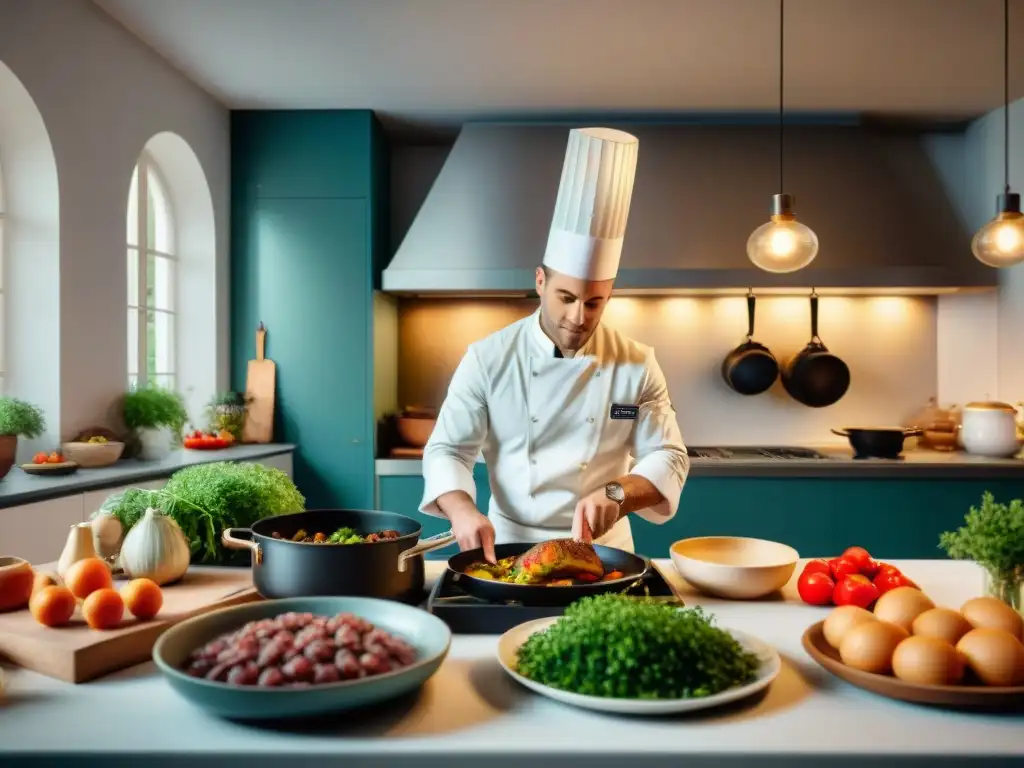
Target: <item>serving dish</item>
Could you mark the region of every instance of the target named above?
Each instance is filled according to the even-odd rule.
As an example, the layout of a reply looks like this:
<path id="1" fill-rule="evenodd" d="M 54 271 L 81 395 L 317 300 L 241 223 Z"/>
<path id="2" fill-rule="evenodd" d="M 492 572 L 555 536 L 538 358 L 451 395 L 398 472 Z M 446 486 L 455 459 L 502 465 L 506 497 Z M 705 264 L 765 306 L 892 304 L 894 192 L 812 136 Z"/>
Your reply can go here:
<path id="1" fill-rule="evenodd" d="M 419 688 L 439 669 L 450 649 L 451 632 L 445 623 L 427 612 L 395 601 L 354 597 L 308 597 L 263 601 L 214 611 L 175 625 L 161 635 L 153 649 L 153 660 L 173 689 L 193 704 L 215 715 L 229 719 L 248 720 L 290 719 L 309 717 L 368 706 L 402 696 Z M 238 629 L 248 622 L 269 618 L 291 611 L 327 615 L 350 612 L 405 640 L 416 649 L 417 658 L 411 665 L 386 673 L 346 681 L 299 687 L 268 688 L 227 684 L 190 676 L 181 669 L 192 651 L 224 633 Z"/>
<path id="2" fill-rule="evenodd" d="M 37 475 L 49 475 L 56 476 L 72 474 L 78 470 L 80 465 L 76 462 L 72 461 L 63 461 L 65 462 L 47 463 L 28 463 L 20 465 L 22 470 L 28 474 Z"/>
<path id="3" fill-rule="evenodd" d="M 609 713 L 652 716 L 681 713 L 711 708 L 749 697 L 769 687 L 781 671 L 781 659 L 775 649 L 753 636 L 731 629 L 725 629 L 747 650 L 757 655 L 760 661 L 756 679 L 749 684 L 729 689 L 707 697 L 674 699 L 628 699 L 583 695 L 548 686 L 521 675 L 516 671 L 518 650 L 532 634 L 546 630 L 562 617 L 551 617 L 526 622 L 511 629 L 500 637 L 497 650 L 498 661 L 506 672 L 516 681 L 530 690 L 559 702 L 591 710 Z"/>
<path id="4" fill-rule="evenodd" d="M 700 591 L 716 597 L 741 600 L 759 598 L 781 589 L 791 578 L 799 559 L 797 550 L 782 543 L 754 538 L 726 536 L 709 536 L 684 539 L 673 543 L 670 550 L 673 565 L 685 580 Z"/>
<path id="5" fill-rule="evenodd" d="M 940 706 L 952 708 L 1007 711 L 1024 709 L 1024 686 L 1002 687 L 967 685 L 927 685 L 908 682 L 892 676 L 865 672 L 846 665 L 841 661 L 838 651 L 830 646 L 824 636 L 824 620 L 810 626 L 803 634 L 802 645 L 810 657 L 826 670 L 838 678 L 857 687 L 885 697 L 910 703 Z"/>

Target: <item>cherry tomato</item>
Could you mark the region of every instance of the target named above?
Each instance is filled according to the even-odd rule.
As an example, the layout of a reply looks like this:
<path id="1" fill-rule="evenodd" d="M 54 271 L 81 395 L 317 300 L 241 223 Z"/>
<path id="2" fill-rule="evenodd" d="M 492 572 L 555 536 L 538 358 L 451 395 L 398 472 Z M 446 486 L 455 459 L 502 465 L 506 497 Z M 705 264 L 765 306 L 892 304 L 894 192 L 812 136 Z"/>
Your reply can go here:
<path id="1" fill-rule="evenodd" d="M 881 565 L 881 563 L 872 559 L 869 563 L 861 568 L 861 573 L 871 579 L 873 579 L 877 573 Z"/>
<path id="2" fill-rule="evenodd" d="M 884 564 L 875 577 L 873 583 L 880 595 L 898 587 L 906 586 L 916 588 L 919 586 L 903 574 L 903 573 L 893 566 Z"/>
<path id="3" fill-rule="evenodd" d="M 47 459 L 47 463 L 62 463 L 64 460 L 60 453 L 55 452 L 51 452 Z"/>
<path id="4" fill-rule="evenodd" d="M 842 553 L 841 558 L 851 561 L 857 565 L 858 569 L 862 572 L 871 566 L 872 560 L 871 556 L 866 549 L 858 546 L 850 546 Z"/>
<path id="5" fill-rule="evenodd" d="M 802 574 L 813 573 L 823 573 L 831 577 L 832 574 L 828 562 L 822 559 L 815 559 L 807 562 L 802 570 Z"/>
<path id="6" fill-rule="evenodd" d="M 44 452 L 39 452 L 34 455 L 33 459 L 33 463 L 38 464 L 42 464 L 47 463 L 48 459 L 48 454 Z"/>
<path id="7" fill-rule="evenodd" d="M 799 595 L 804 602 L 814 605 L 831 605 L 835 583 L 829 575 L 821 572 L 805 572 L 799 577 L 797 585 Z"/>
<path id="8" fill-rule="evenodd" d="M 831 570 L 832 576 L 835 581 L 839 581 L 846 576 L 860 574 L 860 569 L 857 563 L 844 557 L 834 558 L 828 561 Z"/>
<path id="9" fill-rule="evenodd" d="M 834 590 L 833 599 L 836 605 L 854 605 L 866 609 L 879 598 L 880 591 L 867 577 L 860 574 L 853 574 L 845 577 L 837 583 Z"/>

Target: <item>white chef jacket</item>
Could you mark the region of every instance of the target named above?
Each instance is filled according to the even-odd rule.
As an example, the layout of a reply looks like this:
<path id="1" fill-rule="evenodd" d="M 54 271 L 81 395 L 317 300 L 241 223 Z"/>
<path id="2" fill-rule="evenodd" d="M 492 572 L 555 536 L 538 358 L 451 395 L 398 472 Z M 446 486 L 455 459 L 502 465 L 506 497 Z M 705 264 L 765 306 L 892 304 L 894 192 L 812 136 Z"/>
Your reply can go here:
<path id="1" fill-rule="evenodd" d="M 435 500 L 447 492 L 462 490 L 476 502 L 476 487 L 472 472 L 477 456 L 482 452 L 489 474 L 492 494 L 487 515 L 495 527 L 496 543 L 541 541 L 570 536 L 577 501 L 628 472 L 647 478 L 665 498 L 659 505 L 634 512 L 652 523 L 664 523 L 675 515 L 690 464 L 663 376 L 652 349 L 600 324 L 584 347 L 571 358 L 555 358 L 555 346 L 541 328 L 539 311 L 470 345 L 452 378 L 434 430 L 424 450 L 423 471 L 425 486 L 420 512 L 444 518 Z M 633 552 L 633 543 L 628 515 L 624 517 L 596 542 Z"/>

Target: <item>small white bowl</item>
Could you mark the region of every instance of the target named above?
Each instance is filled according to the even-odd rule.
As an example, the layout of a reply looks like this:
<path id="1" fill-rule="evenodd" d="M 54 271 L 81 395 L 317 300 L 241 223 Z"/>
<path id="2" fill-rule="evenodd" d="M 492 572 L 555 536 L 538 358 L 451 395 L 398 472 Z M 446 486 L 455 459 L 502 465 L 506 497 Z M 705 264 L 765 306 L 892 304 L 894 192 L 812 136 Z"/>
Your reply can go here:
<path id="1" fill-rule="evenodd" d="M 784 544 L 756 538 L 721 536 L 687 538 L 676 542 L 670 548 L 671 559 L 677 571 L 690 584 L 700 591 L 716 597 L 741 600 L 759 598 L 781 589 L 791 578 L 800 556 L 796 549 Z"/>

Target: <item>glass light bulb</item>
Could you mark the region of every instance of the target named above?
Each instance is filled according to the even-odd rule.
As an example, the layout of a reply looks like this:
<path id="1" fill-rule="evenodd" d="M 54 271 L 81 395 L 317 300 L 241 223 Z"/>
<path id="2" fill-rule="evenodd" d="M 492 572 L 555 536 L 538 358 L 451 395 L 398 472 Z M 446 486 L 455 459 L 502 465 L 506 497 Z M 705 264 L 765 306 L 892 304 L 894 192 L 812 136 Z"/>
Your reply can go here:
<path id="1" fill-rule="evenodd" d="M 807 226 L 799 222 L 790 214 L 772 216 L 772 220 L 755 229 L 748 239 L 747 252 L 750 259 L 758 268 L 775 273 L 788 273 L 804 268 L 813 261 L 818 251 L 819 243 L 816 234 Z"/>
<path id="2" fill-rule="evenodd" d="M 1024 214 L 1016 211 L 1003 211 L 986 224 L 976 233 L 972 241 L 972 251 L 978 260 L 991 267 L 1000 268 L 1009 267 L 1024 262 Z"/>

